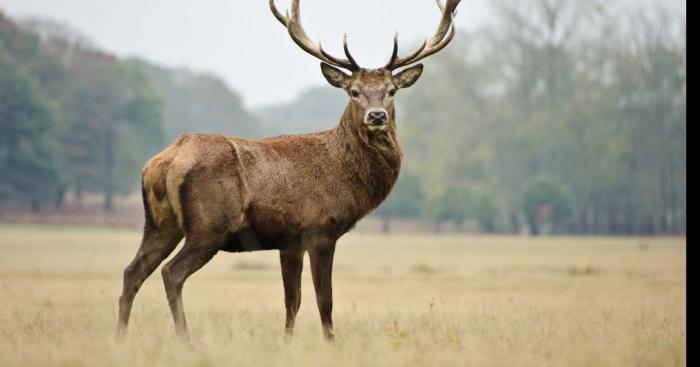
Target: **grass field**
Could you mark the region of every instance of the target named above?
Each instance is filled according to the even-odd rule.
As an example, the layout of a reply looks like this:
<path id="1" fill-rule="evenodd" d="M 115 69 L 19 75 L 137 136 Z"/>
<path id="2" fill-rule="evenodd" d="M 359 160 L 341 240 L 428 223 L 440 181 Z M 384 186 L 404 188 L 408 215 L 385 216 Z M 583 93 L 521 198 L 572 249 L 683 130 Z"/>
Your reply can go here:
<path id="1" fill-rule="evenodd" d="M 294 340 L 287 342 L 283 336 L 283 296 L 277 253 L 221 254 L 185 284 L 184 301 L 193 340 L 191 347 L 177 342 L 159 271 L 148 279 L 135 301 L 127 343 L 118 345 L 113 342 L 122 269 L 136 252 L 140 233 L 119 230 L 14 226 L 0 226 L 0 366 L 491 366 L 686 366 L 686 239 L 656 239 L 477 237 L 453 237 L 349 235 L 339 243 L 334 274 L 336 344 L 323 342 L 307 262 L 303 286 L 303 299 Z"/>

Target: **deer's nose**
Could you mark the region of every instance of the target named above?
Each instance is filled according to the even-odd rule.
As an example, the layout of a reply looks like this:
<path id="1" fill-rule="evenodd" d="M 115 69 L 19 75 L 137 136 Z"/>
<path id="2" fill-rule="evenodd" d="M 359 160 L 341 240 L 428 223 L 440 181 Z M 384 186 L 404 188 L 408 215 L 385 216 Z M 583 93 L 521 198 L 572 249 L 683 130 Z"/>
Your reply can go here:
<path id="1" fill-rule="evenodd" d="M 377 125 L 381 125 L 387 122 L 387 113 L 383 111 L 371 111 L 368 116 L 371 123 Z"/>

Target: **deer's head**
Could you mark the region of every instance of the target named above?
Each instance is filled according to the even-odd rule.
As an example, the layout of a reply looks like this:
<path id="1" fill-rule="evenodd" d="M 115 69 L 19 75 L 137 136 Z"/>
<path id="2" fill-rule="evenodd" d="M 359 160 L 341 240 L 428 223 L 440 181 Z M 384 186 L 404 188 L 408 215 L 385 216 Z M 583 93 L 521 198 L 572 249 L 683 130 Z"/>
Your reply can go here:
<path id="1" fill-rule="evenodd" d="M 412 86 L 422 74 L 423 66 L 419 61 L 436 53 L 448 45 L 455 35 L 454 18 L 457 6 L 461 0 L 448 0 L 444 6 L 437 0 L 438 5 L 442 13 L 441 20 L 437 30 L 433 37 L 426 41 L 414 52 L 403 58 L 398 57 L 398 37 L 394 36 L 394 45 L 392 55 L 388 63 L 383 67 L 375 69 L 367 69 L 360 67 L 350 53 L 347 42 L 347 37 L 344 37 L 344 48 L 345 58 L 334 57 L 323 50 L 320 44 L 316 44 L 308 37 L 301 24 L 300 17 L 299 0 L 292 0 L 291 16 L 288 14 L 284 15 L 275 7 L 274 0 L 270 0 L 270 6 L 274 16 L 286 27 L 293 41 L 306 52 L 321 60 L 321 67 L 323 75 L 332 86 L 343 89 L 349 96 L 354 109 L 362 113 L 364 126 L 371 132 L 385 131 L 394 111 L 394 97 L 399 90 Z M 348 73 L 340 69 L 346 69 Z"/>

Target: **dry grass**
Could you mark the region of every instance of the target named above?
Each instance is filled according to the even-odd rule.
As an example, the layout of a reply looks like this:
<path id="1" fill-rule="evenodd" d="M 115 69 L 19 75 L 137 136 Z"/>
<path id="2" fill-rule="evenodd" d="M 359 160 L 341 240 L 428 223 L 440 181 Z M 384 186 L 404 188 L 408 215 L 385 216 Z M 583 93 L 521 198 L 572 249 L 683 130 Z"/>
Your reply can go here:
<path id="1" fill-rule="evenodd" d="M 17 366 L 373 366 L 678 366 L 686 364 L 686 252 L 684 239 L 658 239 L 562 238 L 534 239 L 510 237 L 438 237 L 350 235 L 339 243 L 334 278 L 337 341 L 333 346 L 323 343 L 309 275 L 305 272 L 303 300 L 295 339 L 288 343 L 283 338 L 282 286 L 275 253 L 219 255 L 185 285 L 184 301 L 194 342 L 190 348 L 177 342 L 158 271 L 146 283 L 135 301 L 129 338 L 125 345 L 115 345 L 112 338 L 116 324 L 116 302 L 121 286 L 121 271 L 134 254 L 139 240 L 139 233 L 101 229 L 0 226 L 0 366 Z"/>

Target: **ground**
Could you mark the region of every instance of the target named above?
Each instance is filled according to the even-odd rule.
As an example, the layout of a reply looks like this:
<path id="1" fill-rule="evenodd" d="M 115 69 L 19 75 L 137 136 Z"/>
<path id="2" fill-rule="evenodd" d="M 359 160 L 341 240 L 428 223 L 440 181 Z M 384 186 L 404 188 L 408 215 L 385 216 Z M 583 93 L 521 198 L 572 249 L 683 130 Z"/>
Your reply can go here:
<path id="1" fill-rule="evenodd" d="M 451 236 L 447 237 L 350 234 L 339 243 L 334 274 L 336 344 L 323 342 L 307 262 L 304 276 L 302 305 L 294 339 L 286 342 L 283 336 L 283 295 L 277 253 L 271 252 L 252 254 L 220 254 L 185 284 L 184 301 L 193 340 L 190 346 L 177 342 L 159 271 L 149 278 L 135 302 L 127 341 L 120 346 L 113 341 L 122 270 L 135 253 L 139 240 L 139 232 L 122 230 L 0 225 L 0 366 L 517 366 L 686 366 L 686 240 L 682 238 L 546 238 Z"/>

